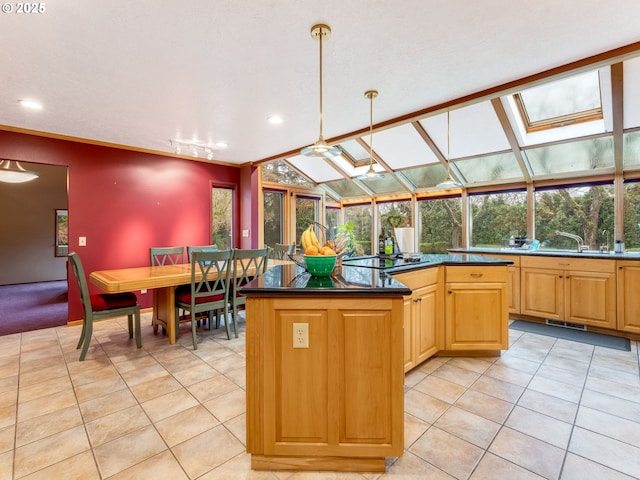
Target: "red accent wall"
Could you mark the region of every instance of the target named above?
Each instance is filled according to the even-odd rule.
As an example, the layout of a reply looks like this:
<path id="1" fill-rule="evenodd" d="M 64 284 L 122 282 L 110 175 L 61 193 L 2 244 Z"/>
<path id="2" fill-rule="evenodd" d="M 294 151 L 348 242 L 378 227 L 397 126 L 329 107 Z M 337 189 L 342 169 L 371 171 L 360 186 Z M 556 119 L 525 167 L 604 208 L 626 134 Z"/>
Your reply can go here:
<path id="1" fill-rule="evenodd" d="M 77 251 L 81 257 L 87 275 L 96 270 L 143 266 L 149 263 L 149 247 L 210 244 L 211 218 L 211 185 L 233 185 L 239 193 L 235 196 L 241 203 L 234 213 L 234 223 L 237 227 L 234 238 L 241 238 L 239 212 L 251 216 L 252 206 L 241 205 L 246 196 L 240 181 L 240 168 L 215 165 L 163 156 L 10 132 L 0 131 L 0 158 L 39 163 L 68 166 L 69 196 L 69 251 Z M 82 310 L 74 276 L 69 272 L 69 320 L 82 319 Z M 152 292 L 143 295 L 137 292 L 143 309 L 152 305 Z M 87 237 L 87 247 L 80 247 L 77 240 L 81 236 Z M 99 293 L 100 289 L 90 285 L 91 293 Z"/>

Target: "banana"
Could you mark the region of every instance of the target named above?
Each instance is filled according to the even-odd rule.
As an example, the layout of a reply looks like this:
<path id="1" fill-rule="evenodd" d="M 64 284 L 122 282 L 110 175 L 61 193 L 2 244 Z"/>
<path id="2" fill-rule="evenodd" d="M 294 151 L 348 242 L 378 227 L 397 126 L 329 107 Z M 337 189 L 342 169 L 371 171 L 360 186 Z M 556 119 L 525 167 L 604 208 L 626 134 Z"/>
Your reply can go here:
<path id="1" fill-rule="evenodd" d="M 309 237 L 309 233 L 308 229 L 302 232 L 301 239 L 301 244 L 304 250 L 309 247 L 310 243 Z"/>
<path id="2" fill-rule="evenodd" d="M 315 246 L 320 250 L 321 248 L 315 232 L 313 228 L 313 225 L 310 225 L 307 231 L 309 232 L 309 237 L 311 244 Z"/>

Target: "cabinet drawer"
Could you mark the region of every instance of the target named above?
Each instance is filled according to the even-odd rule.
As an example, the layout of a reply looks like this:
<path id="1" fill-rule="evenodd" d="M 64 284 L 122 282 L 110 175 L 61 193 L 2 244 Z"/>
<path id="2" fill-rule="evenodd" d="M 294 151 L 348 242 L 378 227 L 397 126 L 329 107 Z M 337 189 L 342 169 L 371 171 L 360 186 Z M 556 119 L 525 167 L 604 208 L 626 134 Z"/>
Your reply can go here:
<path id="1" fill-rule="evenodd" d="M 615 260 L 565 257 L 522 256 L 521 261 L 521 266 L 524 267 L 549 269 L 570 270 L 574 270 L 611 273 L 615 273 Z"/>
<path id="2" fill-rule="evenodd" d="M 495 266 L 491 267 L 483 266 L 458 266 L 454 267 L 446 267 L 446 282 L 450 283 L 454 282 L 458 283 L 479 282 L 485 283 L 488 282 L 497 282 L 506 283 L 508 277 L 507 266 Z"/>

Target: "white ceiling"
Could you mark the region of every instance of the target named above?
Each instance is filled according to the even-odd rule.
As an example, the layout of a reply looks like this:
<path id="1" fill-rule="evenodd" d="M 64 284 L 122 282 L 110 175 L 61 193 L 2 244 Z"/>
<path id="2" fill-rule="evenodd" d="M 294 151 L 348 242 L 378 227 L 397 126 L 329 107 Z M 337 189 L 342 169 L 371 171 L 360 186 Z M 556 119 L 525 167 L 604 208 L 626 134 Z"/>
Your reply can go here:
<path id="1" fill-rule="evenodd" d="M 209 143 L 227 141 L 229 148 L 215 151 L 215 160 L 236 164 L 260 160 L 311 144 L 318 138 L 319 116 L 318 41 L 311 38 L 310 29 L 316 23 L 328 23 L 334 32 L 324 43 L 324 136 L 328 140 L 369 126 L 369 103 L 363 92 L 375 88 L 381 93 L 374 101 L 374 123 L 378 123 L 632 43 L 640 41 L 640 2 L 636 0 L 540 0 L 533 2 L 506 0 L 405 0 L 399 1 L 365 0 L 194 0 L 184 1 L 118 0 L 86 1 L 58 0 L 44 3 L 46 12 L 35 14 L 0 13 L 0 125 L 27 129 L 162 152 L 172 152 L 170 138 L 195 139 Z M 35 98 L 45 106 L 41 111 L 24 110 L 16 101 Z M 276 126 L 266 122 L 270 114 L 281 114 L 285 123 Z M 373 143 L 382 150 L 387 147 L 383 135 Z"/>

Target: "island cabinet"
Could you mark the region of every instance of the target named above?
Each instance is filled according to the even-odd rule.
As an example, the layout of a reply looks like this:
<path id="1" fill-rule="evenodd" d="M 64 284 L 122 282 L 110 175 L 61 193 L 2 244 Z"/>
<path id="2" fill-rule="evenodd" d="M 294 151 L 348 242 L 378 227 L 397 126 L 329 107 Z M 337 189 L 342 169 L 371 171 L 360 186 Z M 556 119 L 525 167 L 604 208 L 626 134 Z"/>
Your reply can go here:
<path id="1" fill-rule="evenodd" d="M 617 289 L 618 293 L 617 300 L 617 329 L 622 331 L 640 334 L 640 295 L 637 288 L 640 284 L 640 262 L 636 261 L 617 261 Z"/>
<path id="2" fill-rule="evenodd" d="M 264 470 L 385 471 L 385 457 L 403 455 L 404 380 L 402 323 L 403 318 L 403 294 L 390 297 L 380 293 L 352 296 L 324 294 L 314 296 L 311 291 L 307 296 L 268 295 L 248 296 L 247 302 L 246 350 L 247 356 L 247 451 L 252 454 L 252 469 Z M 309 342 L 299 342 L 298 336 L 307 337 Z"/>
<path id="3" fill-rule="evenodd" d="M 445 351 L 470 351 L 487 350 L 491 351 L 508 349 L 508 329 L 507 284 L 508 273 L 506 266 L 483 267 L 479 266 L 446 266 L 445 274 Z"/>
<path id="4" fill-rule="evenodd" d="M 538 317 L 611 329 L 616 329 L 616 279 L 615 260 L 560 257 L 521 256 L 521 314 Z"/>
<path id="5" fill-rule="evenodd" d="M 412 289 L 412 294 L 404 297 L 404 368 L 406 372 L 423 362 L 444 348 L 444 322 L 442 321 L 444 313 L 443 284 L 443 267 L 435 267 L 393 275 L 396 279 Z"/>

